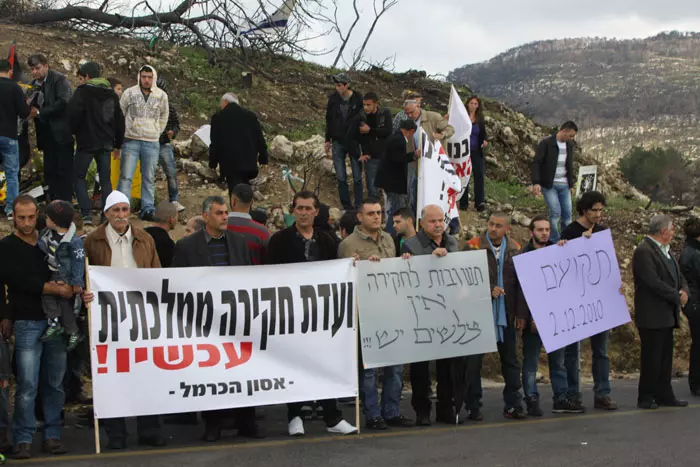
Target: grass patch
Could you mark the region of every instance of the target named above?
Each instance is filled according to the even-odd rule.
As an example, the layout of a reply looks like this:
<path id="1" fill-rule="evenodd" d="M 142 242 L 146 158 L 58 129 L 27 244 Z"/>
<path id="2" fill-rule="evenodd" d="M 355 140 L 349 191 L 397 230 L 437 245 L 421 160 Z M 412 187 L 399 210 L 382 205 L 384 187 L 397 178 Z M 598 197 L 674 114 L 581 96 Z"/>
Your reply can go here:
<path id="1" fill-rule="evenodd" d="M 538 198 L 529 193 L 525 186 L 517 182 L 509 181 L 503 181 L 493 180 L 486 178 L 485 183 L 485 193 L 487 198 L 490 198 L 502 204 L 508 203 L 512 205 L 516 208 L 542 208 L 545 202 L 540 198 Z"/>
<path id="2" fill-rule="evenodd" d="M 287 137 L 291 141 L 302 141 L 310 139 L 313 135 L 325 135 L 325 120 L 317 120 L 282 131 L 282 134 Z"/>
<path id="3" fill-rule="evenodd" d="M 647 203 L 637 200 L 631 200 L 626 198 L 622 196 L 609 196 L 606 200 L 606 208 L 614 210 L 634 210 L 640 207 L 645 207 Z M 653 203 L 651 209 L 657 209 L 662 206 L 658 203 Z"/>

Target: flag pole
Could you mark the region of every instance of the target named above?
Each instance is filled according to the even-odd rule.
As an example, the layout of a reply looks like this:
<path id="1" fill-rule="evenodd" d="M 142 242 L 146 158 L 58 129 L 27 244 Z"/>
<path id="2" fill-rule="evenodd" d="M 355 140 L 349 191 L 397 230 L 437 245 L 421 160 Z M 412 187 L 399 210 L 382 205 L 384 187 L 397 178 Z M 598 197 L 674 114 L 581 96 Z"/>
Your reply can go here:
<path id="1" fill-rule="evenodd" d="M 356 351 L 357 369 L 356 376 L 357 374 L 357 394 L 355 400 L 355 425 L 358 436 L 361 432 L 360 407 L 360 392 L 359 388 L 360 382 L 360 371 L 364 371 L 364 368 L 360 368 L 360 354 L 361 350 L 360 346 L 359 323 L 359 312 L 357 300 L 357 293 L 355 293 L 355 308 L 354 312 L 355 316 Z"/>
<path id="2" fill-rule="evenodd" d="M 94 403 L 95 399 L 94 395 L 94 383 L 93 385 L 93 411 L 94 433 L 95 449 L 97 455 L 101 453 L 100 441 L 99 422 L 94 408 Z M 88 334 L 91 351 L 95 348 L 94 338 L 91 327 L 91 311 L 92 303 L 86 303 L 87 312 Z M 89 265 L 87 255 L 85 258 L 85 264 L 86 292 L 90 294 L 91 290 L 89 272 Z M 91 376 L 93 384 L 95 380 L 95 374 L 93 370 L 94 366 L 91 364 Z"/>

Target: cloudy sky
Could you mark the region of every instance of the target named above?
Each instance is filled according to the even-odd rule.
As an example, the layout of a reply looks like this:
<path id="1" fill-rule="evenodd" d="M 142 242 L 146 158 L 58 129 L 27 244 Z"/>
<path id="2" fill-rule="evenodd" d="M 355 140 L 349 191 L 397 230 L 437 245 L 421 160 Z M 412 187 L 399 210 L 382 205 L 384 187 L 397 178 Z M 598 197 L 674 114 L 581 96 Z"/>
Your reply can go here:
<path id="1" fill-rule="evenodd" d="M 397 4 L 382 17 L 370 41 L 367 56 L 374 62 L 396 54 L 395 70 L 425 69 L 430 74 L 444 74 L 461 65 L 486 60 L 510 48 L 533 41 L 558 38 L 591 36 L 625 38 L 648 37 L 667 30 L 700 31 L 700 0 L 595 0 L 576 1 L 560 0 L 493 0 L 489 1 L 457 0 L 398 0 Z M 372 0 L 357 0 L 363 14 L 350 47 L 355 48 L 362 42 L 372 19 Z M 337 36 L 331 35 L 314 40 L 310 45 L 317 50 L 330 49 L 338 44 Z M 352 0 L 339 0 L 341 16 L 347 25 L 352 19 Z M 334 53 L 310 59 L 328 65 L 336 58 Z"/>

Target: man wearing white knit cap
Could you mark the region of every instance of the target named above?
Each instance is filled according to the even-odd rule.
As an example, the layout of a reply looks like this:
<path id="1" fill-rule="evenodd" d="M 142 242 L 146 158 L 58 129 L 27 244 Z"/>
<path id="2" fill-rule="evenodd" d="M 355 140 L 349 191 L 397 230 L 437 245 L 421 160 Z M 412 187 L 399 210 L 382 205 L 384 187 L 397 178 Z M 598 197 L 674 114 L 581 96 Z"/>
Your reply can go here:
<path id="1" fill-rule="evenodd" d="M 112 191 L 105 201 L 104 206 L 104 213 L 108 221 L 89 234 L 85 241 L 85 247 L 90 265 L 120 268 L 160 268 L 161 264 L 152 237 L 142 229 L 135 227 L 129 222 L 130 208 L 129 200 L 126 195 L 118 191 Z M 159 416 L 137 417 L 138 442 L 140 445 L 153 446 L 163 446 L 167 443 L 161 432 L 161 422 Z M 102 420 L 109 439 L 108 449 L 125 449 L 127 436 L 125 419 L 121 418 Z"/>

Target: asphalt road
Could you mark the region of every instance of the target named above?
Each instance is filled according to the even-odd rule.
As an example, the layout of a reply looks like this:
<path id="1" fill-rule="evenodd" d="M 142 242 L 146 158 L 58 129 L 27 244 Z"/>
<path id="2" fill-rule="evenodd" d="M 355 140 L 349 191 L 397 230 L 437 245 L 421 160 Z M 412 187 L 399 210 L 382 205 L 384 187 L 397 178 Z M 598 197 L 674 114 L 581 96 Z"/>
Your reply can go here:
<path id="1" fill-rule="evenodd" d="M 64 456 L 34 458 L 21 464 L 82 467 L 114 467 L 127 465 L 137 467 L 174 467 L 243 465 L 247 467 L 292 466 L 349 466 L 380 465 L 413 466 L 562 466 L 566 465 L 607 466 L 698 466 L 698 428 L 700 424 L 700 400 L 691 398 L 685 379 L 674 382 L 677 397 L 690 400 L 690 407 L 678 409 L 663 408 L 655 411 L 636 410 L 636 380 L 613 381 L 613 397 L 621 406 L 617 412 L 593 411 L 591 387 L 585 387 L 585 402 L 590 410 L 584 415 L 551 415 L 551 397 L 547 387 L 540 385 L 545 417 L 520 421 L 505 420 L 502 416 L 501 394 L 499 388 L 485 389 L 483 422 L 468 422 L 460 427 L 437 425 L 425 428 L 392 429 L 382 432 L 363 431 L 361 435 L 343 437 L 325 434 L 323 421 L 306 421 L 306 437 L 290 439 L 286 434 L 286 412 L 283 406 L 261 408 L 264 418 L 261 422 L 269 435 L 265 440 L 251 441 L 237 438 L 234 431 L 216 444 L 206 444 L 198 440 L 203 426 L 165 426 L 165 433 L 171 438 L 168 448 L 94 454 L 94 431 L 73 426 L 70 417 L 64 433 L 64 442 L 71 452 Z M 354 418 L 354 406 L 341 406 L 347 419 Z M 413 417 L 406 395 L 404 415 Z M 33 452 L 39 453 L 40 443 L 38 434 Z M 129 441 L 135 446 L 133 435 Z M 131 433 L 136 432 L 132 422 Z"/>

